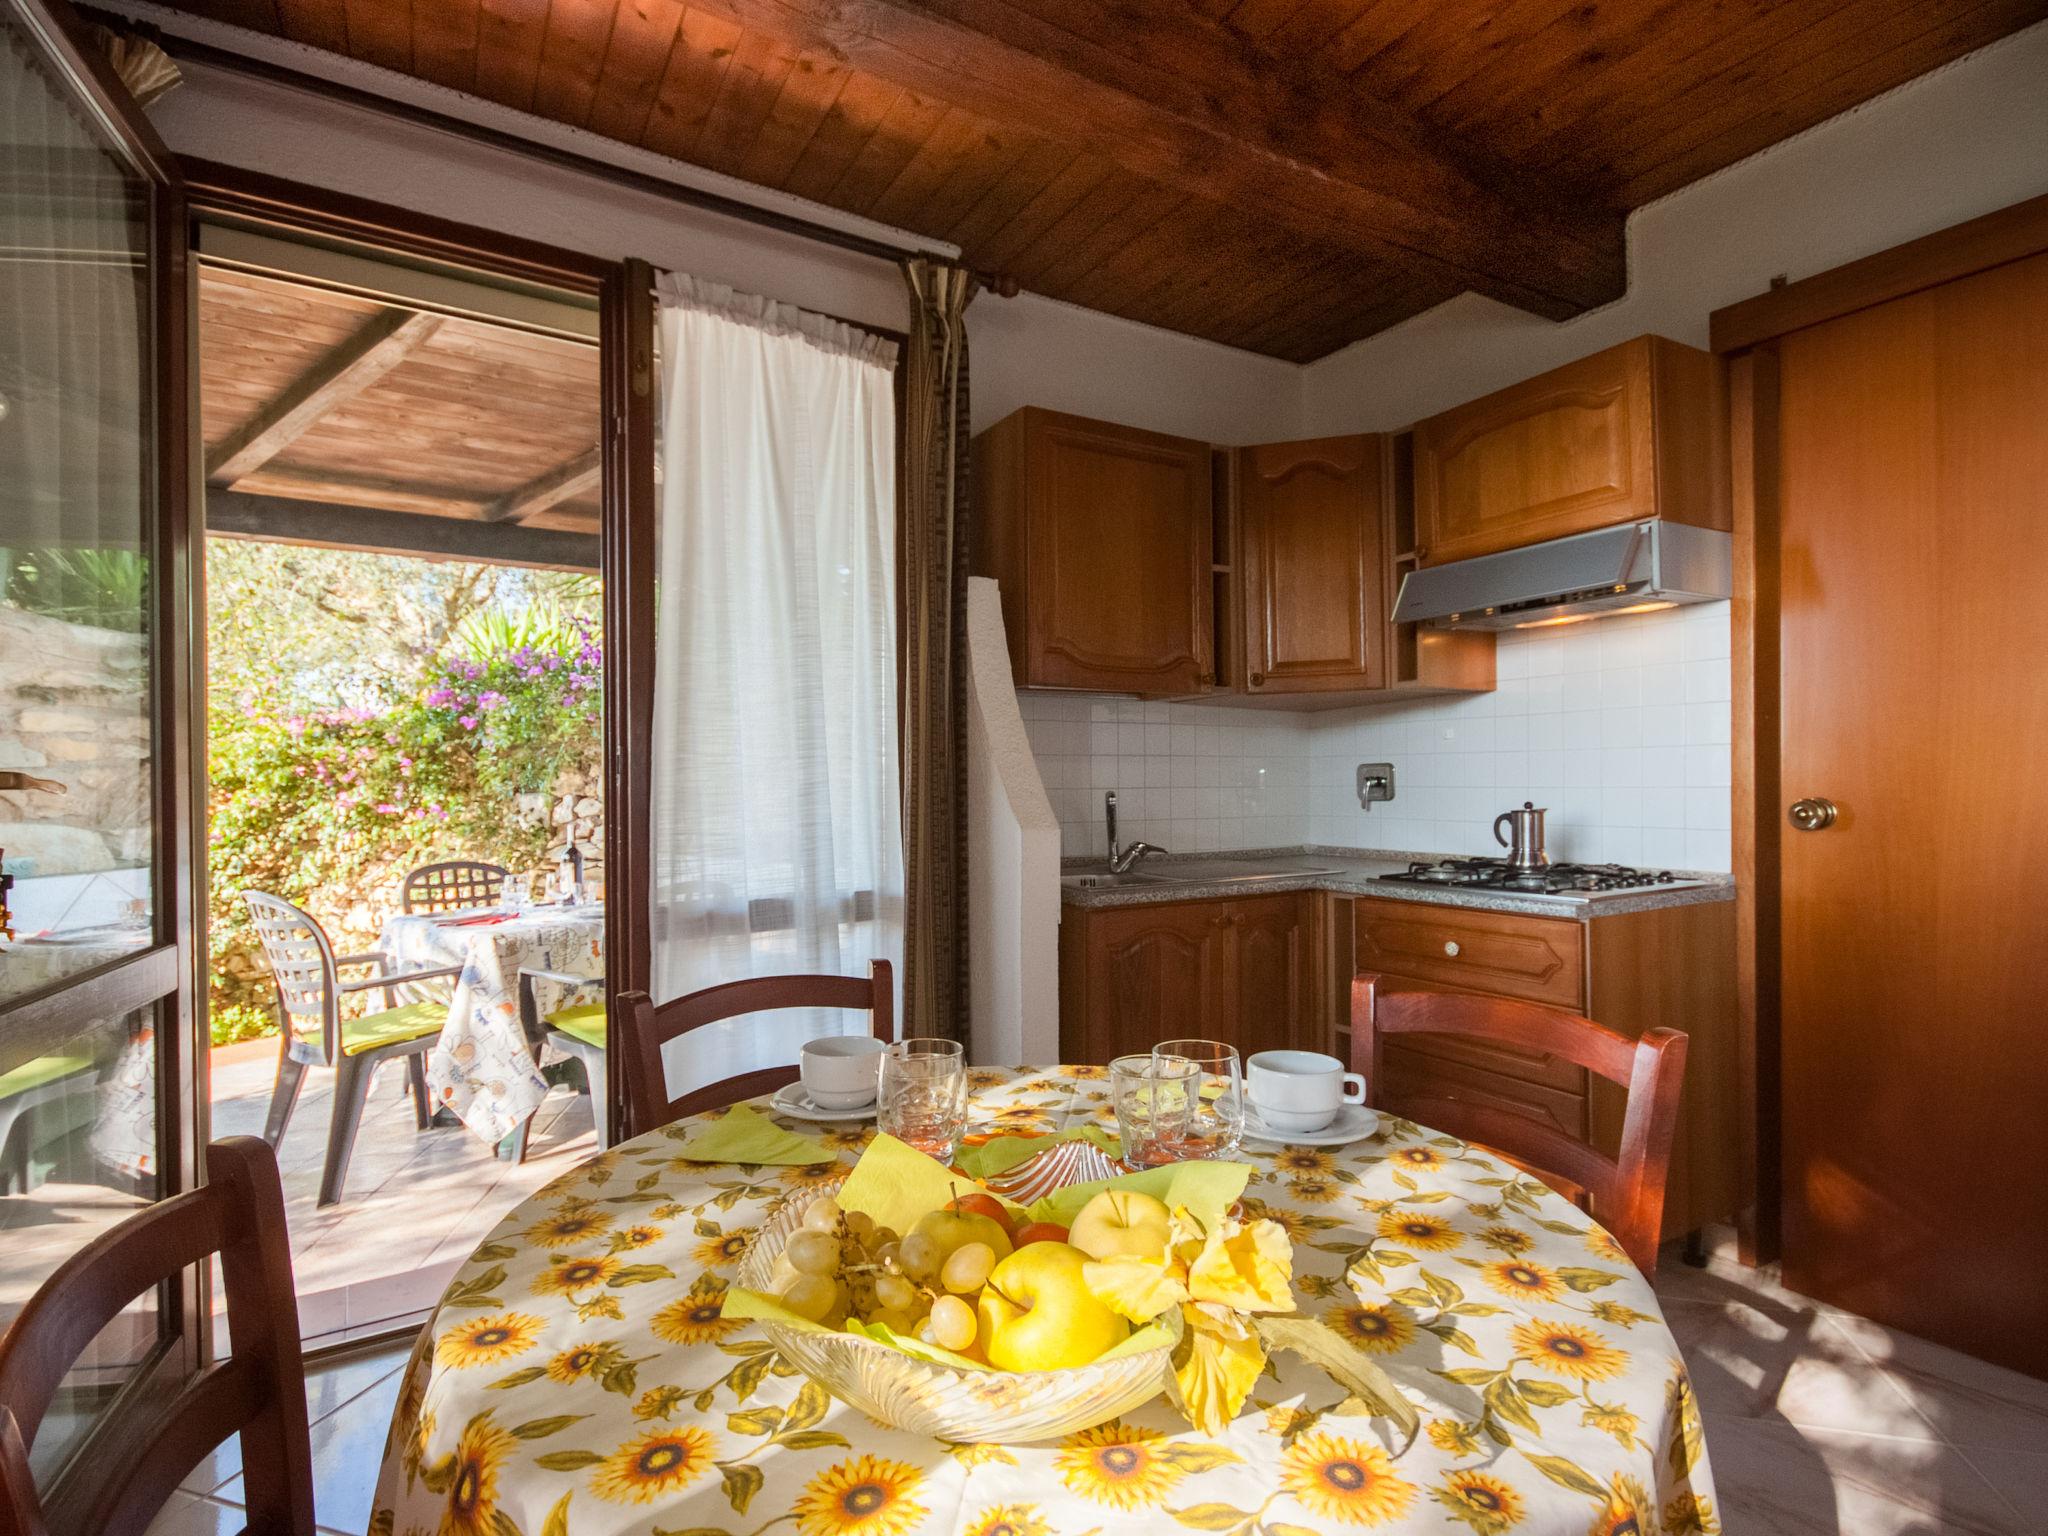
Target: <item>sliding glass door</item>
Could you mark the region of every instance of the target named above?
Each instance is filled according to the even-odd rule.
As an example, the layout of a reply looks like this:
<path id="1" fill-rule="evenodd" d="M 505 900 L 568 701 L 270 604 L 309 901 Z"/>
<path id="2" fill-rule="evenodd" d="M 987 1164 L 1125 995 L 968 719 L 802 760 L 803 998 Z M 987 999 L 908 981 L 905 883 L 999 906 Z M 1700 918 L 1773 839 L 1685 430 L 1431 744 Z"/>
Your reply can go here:
<path id="1" fill-rule="evenodd" d="M 167 159 L 68 21 L 33 0 L 0 0 L 0 877 L 8 917 L 0 943 L 0 1328 L 64 1259 L 136 1208 L 189 1186 L 193 1177 L 191 863 L 185 630 L 183 212 Z M 138 1300 L 91 1347 L 32 1447 L 39 1480 L 47 1485 L 138 1389 L 181 1376 L 195 1364 L 195 1282 Z"/>

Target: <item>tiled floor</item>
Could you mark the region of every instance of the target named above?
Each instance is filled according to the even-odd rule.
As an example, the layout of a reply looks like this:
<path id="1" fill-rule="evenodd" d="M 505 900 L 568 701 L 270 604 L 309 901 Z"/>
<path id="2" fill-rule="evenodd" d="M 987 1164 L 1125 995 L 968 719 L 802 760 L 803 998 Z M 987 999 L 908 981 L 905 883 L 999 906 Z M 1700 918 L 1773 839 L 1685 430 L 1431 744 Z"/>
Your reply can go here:
<path id="1" fill-rule="evenodd" d="M 590 1100 L 559 1089 L 549 1095 L 537 1118 L 525 1165 L 497 1161 L 492 1147 L 458 1124 L 417 1131 L 401 1065 L 382 1067 L 372 1087 L 339 1203 L 321 1211 L 315 1204 L 325 1151 L 334 1073 L 311 1070 L 279 1151 L 299 1296 L 302 1333 L 311 1346 L 389 1329 L 394 1320 L 419 1319 L 436 1301 L 455 1269 L 504 1213 L 546 1182 L 593 1155 Z M 274 1039 L 215 1049 L 211 1066 L 213 1136 L 261 1133 L 274 1080 L 277 1050 Z"/>
<path id="2" fill-rule="evenodd" d="M 1771 1271 L 1750 1272 L 1719 1252 L 1704 1271 L 1686 1268 L 1673 1250 L 1666 1254 L 1657 1282 L 1667 1317 L 1687 1357 L 1703 1408 L 1726 1536 L 2041 1536 L 2048 1531 L 2048 1384 L 1992 1367 L 1828 1309 L 1779 1288 Z M 406 1350 L 401 1344 L 318 1369 L 309 1376 L 318 1521 L 323 1531 L 362 1536 Z M 240 1529 L 239 1457 L 232 1443 L 192 1478 L 150 1536 L 213 1536 Z"/>

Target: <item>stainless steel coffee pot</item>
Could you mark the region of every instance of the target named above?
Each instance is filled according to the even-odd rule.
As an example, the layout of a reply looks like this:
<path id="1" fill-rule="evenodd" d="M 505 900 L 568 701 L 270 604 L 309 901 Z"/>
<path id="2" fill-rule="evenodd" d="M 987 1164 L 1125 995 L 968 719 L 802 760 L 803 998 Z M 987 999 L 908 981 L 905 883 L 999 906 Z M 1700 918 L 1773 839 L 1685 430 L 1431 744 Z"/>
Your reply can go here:
<path id="1" fill-rule="evenodd" d="M 1545 850 L 1545 808 L 1538 808 L 1526 800 L 1521 808 L 1502 813 L 1494 819 L 1493 829 L 1496 840 L 1508 851 L 1506 862 L 1510 868 L 1518 870 L 1535 870 L 1547 867 L 1550 861 Z M 1503 822 L 1508 825 L 1512 836 L 1502 833 Z"/>

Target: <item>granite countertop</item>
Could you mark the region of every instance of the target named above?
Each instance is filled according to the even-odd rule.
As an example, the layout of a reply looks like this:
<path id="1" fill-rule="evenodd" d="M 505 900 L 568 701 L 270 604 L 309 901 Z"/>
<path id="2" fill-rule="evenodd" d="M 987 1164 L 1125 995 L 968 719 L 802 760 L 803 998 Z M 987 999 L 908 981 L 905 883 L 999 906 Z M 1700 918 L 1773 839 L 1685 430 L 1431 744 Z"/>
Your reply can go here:
<path id="1" fill-rule="evenodd" d="M 1075 883 L 1071 876 L 1102 873 L 1106 866 L 1102 859 L 1068 858 L 1062 864 L 1062 905 L 1101 908 L 1310 890 L 1581 921 L 1667 907 L 1733 900 L 1733 878 L 1725 873 L 1671 871 L 1704 884 L 1675 889 L 1652 888 L 1577 902 L 1502 892 L 1380 882 L 1377 876 L 1400 872 L 1413 861 L 1435 862 L 1445 854 L 1300 845 L 1294 847 L 1151 856 L 1142 861 L 1140 870 L 1167 868 L 1176 863 L 1221 861 L 1244 866 L 1247 875 L 1279 870 L 1300 870 L 1280 878 L 1234 879 L 1225 874 L 1200 882 L 1148 882 L 1090 887 Z M 1305 866 L 1320 866 L 1331 873 L 1313 873 Z"/>

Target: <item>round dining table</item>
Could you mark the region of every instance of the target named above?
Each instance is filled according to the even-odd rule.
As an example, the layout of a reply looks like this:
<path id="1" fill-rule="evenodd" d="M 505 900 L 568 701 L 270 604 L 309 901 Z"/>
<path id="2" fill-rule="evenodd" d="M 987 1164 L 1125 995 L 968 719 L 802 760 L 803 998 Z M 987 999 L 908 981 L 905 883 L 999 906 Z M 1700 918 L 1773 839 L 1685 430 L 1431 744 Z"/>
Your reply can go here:
<path id="1" fill-rule="evenodd" d="M 839 1179 L 873 1131 L 864 1123 L 788 1128 L 821 1134 L 834 1160 L 786 1168 L 704 1164 L 677 1156 L 688 1120 L 622 1143 L 547 1186 L 504 1219 L 455 1276 L 408 1364 L 374 1496 L 371 1536 L 755 1536 L 791 1528 L 797 1536 L 1070 1536 L 1133 1530 L 1300 1536 L 1354 1529 L 1508 1536 L 1680 1536 L 1721 1530 L 1697 1402 L 1650 1285 L 1605 1231 L 1559 1194 L 1488 1154 L 1409 1122 L 1385 1116 L 1371 1138 L 1333 1149 L 1247 1145 L 1246 1213 L 1280 1222 L 1293 1240 L 1295 1305 L 1382 1366 L 1421 1415 L 1414 1434 L 1371 1414 L 1310 1363 L 1279 1353 L 1236 1419 L 1215 1435 L 1197 1432 L 1164 1396 L 1121 1418 L 1046 1444 L 947 1443 L 880 1426 L 782 1361 L 757 1324 L 721 1316 L 721 1299 L 754 1232 L 776 1203 Z M 969 1132 L 1022 1134 L 1113 1122 L 1101 1067 L 973 1068 Z"/>

